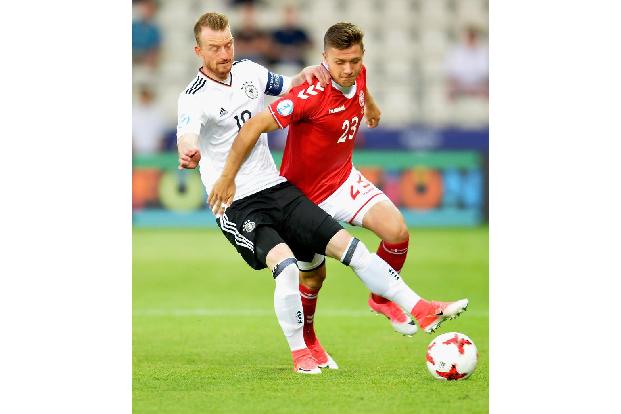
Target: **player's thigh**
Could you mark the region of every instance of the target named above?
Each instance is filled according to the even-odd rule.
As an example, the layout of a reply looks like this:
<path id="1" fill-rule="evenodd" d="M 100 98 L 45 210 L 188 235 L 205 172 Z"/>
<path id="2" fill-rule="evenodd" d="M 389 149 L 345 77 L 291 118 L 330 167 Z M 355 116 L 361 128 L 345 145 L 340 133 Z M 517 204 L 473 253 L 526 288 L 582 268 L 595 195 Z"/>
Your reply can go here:
<path id="1" fill-rule="evenodd" d="M 281 225 L 283 230 L 282 234 L 284 238 L 293 248 L 294 253 L 299 254 L 304 253 L 303 261 L 309 261 L 309 258 L 315 258 L 309 254 L 317 253 L 323 255 L 329 242 L 335 234 L 342 230 L 342 226 L 328 214 L 303 195 L 296 202 L 287 207 L 284 221 Z"/>
<path id="2" fill-rule="evenodd" d="M 256 252 L 255 254 L 258 260 L 265 264 L 270 270 L 273 270 L 275 266 L 283 260 L 294 256 L 292 251 L 278 231 L 269 226 L 262 226 L 256 229 L 257 234 L 255 240 Z"/>
<path id="3" fill-rule="evenodd" d="M 402 214 L 397 208 L 389 199 L 384 199 L 375 204 L 367 211 L 362 220 L 362 226 L 372 231 L 383 240 L 390 243 L 397 243 L 405 240 L 410 236 Z"/>

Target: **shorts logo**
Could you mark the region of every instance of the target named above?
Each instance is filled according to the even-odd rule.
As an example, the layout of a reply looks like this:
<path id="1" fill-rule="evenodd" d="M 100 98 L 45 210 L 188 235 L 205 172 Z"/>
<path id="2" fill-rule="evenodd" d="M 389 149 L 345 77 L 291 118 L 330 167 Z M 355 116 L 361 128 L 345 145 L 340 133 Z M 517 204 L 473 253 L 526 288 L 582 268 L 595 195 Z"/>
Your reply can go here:
<path id="1" fill-rule="evenodd" d="M 364 91 L 361 91 L 359 95 L 359 103 L 361 107 L 364 107 L 365 101 Z"/>
<path id="2" fill-rule="evenodd" d="M 292 101 L 287 99 L 280 102 L 277 106 L 277 112 L 282 116 L 286 116 L 290 115 L 293 111 L 294 106 Z"/>
<path id="3" fill-rule="evenodd" d="M 246 94 L 249 98 L 254 99 L 258 98 L 258 91 L 254 84 L 251 82 L 245 82 L 242 87 L 242 88 Z"/>
<path id="4" fill-rule="evenodd" d="M 256 225 L 255 223 L 249 220 L 246 220 L 243 225 L 243 230 L 248 233 L 252 232 L 255 229 Z"/>

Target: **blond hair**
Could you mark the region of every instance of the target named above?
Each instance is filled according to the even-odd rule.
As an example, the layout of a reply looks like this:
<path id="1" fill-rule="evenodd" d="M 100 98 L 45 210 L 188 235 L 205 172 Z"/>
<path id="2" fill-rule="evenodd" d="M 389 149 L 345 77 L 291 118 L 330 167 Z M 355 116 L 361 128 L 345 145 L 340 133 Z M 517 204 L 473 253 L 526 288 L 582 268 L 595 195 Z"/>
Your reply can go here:
<path id="1" fill-rule="evenodd" d="M 209 12 L 202 15 L 198 20 L 194 26 L 194 33 L 197 44 L 200 45 L 200 39 L 199 39 L 202 28 L 206 27 L 216 31 L 221 31 L 227 29 L 229 26 L 228 18 L 224 15 L 219 13 L 213 12 Z"/>

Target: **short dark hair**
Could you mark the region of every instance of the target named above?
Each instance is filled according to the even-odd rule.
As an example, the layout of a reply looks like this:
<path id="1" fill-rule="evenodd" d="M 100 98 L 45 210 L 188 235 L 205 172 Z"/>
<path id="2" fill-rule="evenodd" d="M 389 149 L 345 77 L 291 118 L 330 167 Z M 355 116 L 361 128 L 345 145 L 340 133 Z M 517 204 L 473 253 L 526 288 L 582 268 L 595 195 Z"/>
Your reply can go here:
<path id="1" fill-rule="evenodd" d="M 213 30 L 217 31 L 221 31 L 226 29 L 229 25 L 228 18 L 224 15 L 219 13 L 213 12 L 209 12 L 204 14 L 199 18 L 194 27 L 194 33 L 197 44 L 200 45 L 199 37 L 203 27 L 207 27 Z"/>
<path id="2" fill-rule="evenodd" d="M 331 47 L 341 50 L 349 48 L 356 44 L 360 44 L 361 49 L 364 50 L 363 39 L 364 34 L 362 30 L 352 23 L 346 22 L 339 22 L 330 27 L 324 35 L 324 50 Z"/>

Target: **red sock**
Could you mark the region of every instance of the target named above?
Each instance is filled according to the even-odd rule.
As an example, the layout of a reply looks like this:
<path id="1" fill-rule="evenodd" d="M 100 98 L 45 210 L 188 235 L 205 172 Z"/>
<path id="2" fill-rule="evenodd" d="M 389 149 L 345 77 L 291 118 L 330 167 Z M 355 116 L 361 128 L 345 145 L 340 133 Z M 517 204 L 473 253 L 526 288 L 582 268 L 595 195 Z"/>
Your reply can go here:
<path id="1" fill-rule="evenodd" d="M 380 242 L 377 251 L 377 255 L 389 264 L 394 269 L 398 272 L 400 272 L 406 259 L 408 250 L 409 238 L 404 241 L 399 243 L 390 243 L 383 241 Z M 390 301 L 378 295 L 372 294 L 373 300 L 377 303 L 386 303 Z"/>
<path id="2" fill-rule="evenodd" d="M 315 343 L 316 339 L 314 328 L 314 317 L 319 289 L 315 290 L 300 284 L 299 289 L 301 297 L 304 315 L 303 337 L 307 346 Z"/>

